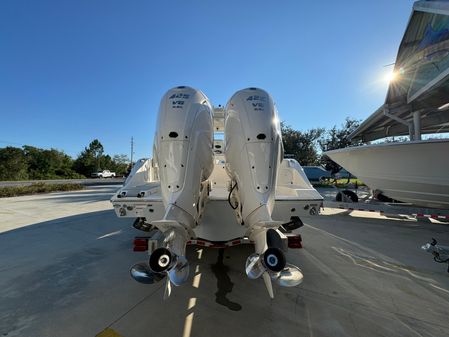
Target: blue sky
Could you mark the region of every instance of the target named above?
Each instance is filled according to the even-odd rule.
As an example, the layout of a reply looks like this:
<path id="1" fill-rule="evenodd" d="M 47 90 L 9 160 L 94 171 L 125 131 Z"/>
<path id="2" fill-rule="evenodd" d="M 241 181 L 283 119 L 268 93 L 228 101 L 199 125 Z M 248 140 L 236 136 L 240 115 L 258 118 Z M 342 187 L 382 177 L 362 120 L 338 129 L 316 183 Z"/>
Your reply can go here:
<path id="1" fill-rule="evenodd" d="M 224 104 L 235 91 L 250 86 L 257 86 L 270 92 L 276 101 L 281 118 L 297 130 L 340 125 L 347 116 L 363 120 L 384 102 L 387 85 L 384 76 L 392 68 L 383 66 L 393 63 L 414 2 L 408 0 L 336 1 L 209 1 L 203 0 L 165 1 L 67 0 L 41 1 L 1 0 L 0 6 L 0 147 L 30 145 L 47 148 L 54 147 L 74 157 L 94 138 L 99 138 L 108 154 L 129 154 L 130 138 L 134 136 L 136 157 L 148 157 L 151 153 L 156 115 L 161 97 L 170 88 L 179 85 L 188 85 L 202 90 L 215 105 Z"/>

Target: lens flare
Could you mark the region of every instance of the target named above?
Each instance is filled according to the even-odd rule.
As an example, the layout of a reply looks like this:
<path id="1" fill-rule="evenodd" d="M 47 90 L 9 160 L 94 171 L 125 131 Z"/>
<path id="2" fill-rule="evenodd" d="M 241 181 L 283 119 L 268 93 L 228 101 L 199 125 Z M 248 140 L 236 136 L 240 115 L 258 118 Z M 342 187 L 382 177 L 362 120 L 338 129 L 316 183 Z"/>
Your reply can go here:
<path id="1" fill-rule="evenodd" d="M 387 74 L 386 73 L 385 80 L 387 83 L 391 83 L 397 80 L 398 78 L 399 77 L 397 72 L 393 71 L 391 72 Z"/>

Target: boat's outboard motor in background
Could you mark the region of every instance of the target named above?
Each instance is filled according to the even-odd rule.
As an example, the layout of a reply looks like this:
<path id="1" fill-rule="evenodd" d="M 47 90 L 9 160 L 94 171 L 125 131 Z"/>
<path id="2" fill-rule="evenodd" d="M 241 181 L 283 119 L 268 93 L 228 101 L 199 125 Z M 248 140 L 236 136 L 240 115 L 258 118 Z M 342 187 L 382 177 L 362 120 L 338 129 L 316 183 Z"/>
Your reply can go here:
<path id="1" fill-rule="evenodd" d="M 248 277 L 255 278 L 263 276 L 269 295 L 273 297 L 271 279 L 276 279 L 281 286 L 293 286 L 301 283 L 303 277 L 299 268 L 292 266 L 286 267 L 286 259 L 280 245 L 275 243 L 281 242 L 277 228 L 282 224 L 271 219 L 275 198 L 275 192 L 278 169 L 283 156 L 282 143 L 279 118 L 272 98 L 266 91 L 255 88 L 249 88 L 236 92 L 228 102 L 225 109 L 225 146 L 226 168 L 228 173 L 232 180 L 232 185 L 229 196 L 229 204 L 235 209 L 237 220 L 248 228 L 247 235 L 255 244 L 255 253 L 247 259 L 246 270 Z"/>
<path id="2" fill-rule="evenodd" d="M 153 157 L 157 162 L 158 173 L 160 180 L 162 197 L 165 210 L 164 218 L 150 223 L 165 234 L 164 246 L 157 249 L 150 255 L 149 265 L 136 265 L 130 270 L 133 277 L 143 283 L 152 283 L 161 279 L 168 273 L 166 294 L 170 292 L 170 281 L 176 285 L 186 282 L 188 275 L 188 264 L 185 258 L 185 248 L 187 240 L 193 235 L 192 228 L 196 226 L 203 204 L 199 198 L 205 194 L 207 180 L 213 169 L 213 130 L 212 107 L 208 99 L 201 91 L 189 87 L 181 86 L 169 90 L 161 100 L 154 143 L 154 152 Z"/>

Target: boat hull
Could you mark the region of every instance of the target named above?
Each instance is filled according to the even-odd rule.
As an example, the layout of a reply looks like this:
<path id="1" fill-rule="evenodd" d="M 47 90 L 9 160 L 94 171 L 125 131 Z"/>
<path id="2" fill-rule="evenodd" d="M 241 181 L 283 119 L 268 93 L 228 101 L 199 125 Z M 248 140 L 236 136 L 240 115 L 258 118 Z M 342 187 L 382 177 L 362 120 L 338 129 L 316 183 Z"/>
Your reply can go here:
<path id="1" fill-rule="evenodd" d="M 374 190 L 379 190 L 385 195 L 393 199 L 424 207 L 449 209 L 449 138 L 440 140 L 432 140 L 382 144 L 362 146 L 329 151 L 325 153 L 329 157 L 357 177 Z"/>

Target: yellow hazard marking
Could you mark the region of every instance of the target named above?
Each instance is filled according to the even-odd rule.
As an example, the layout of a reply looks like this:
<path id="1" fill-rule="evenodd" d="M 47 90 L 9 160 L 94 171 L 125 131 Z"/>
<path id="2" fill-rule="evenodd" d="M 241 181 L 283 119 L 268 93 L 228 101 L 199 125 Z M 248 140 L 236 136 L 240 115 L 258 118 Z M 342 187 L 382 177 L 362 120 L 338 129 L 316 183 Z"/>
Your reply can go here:
<path id="1" fill-rule="evenodd" d="M 121 335 L 116 332 L 112 329 L 111 328 L 107 328 L 101 332 L 94 337 L 122 337 Z"/>

